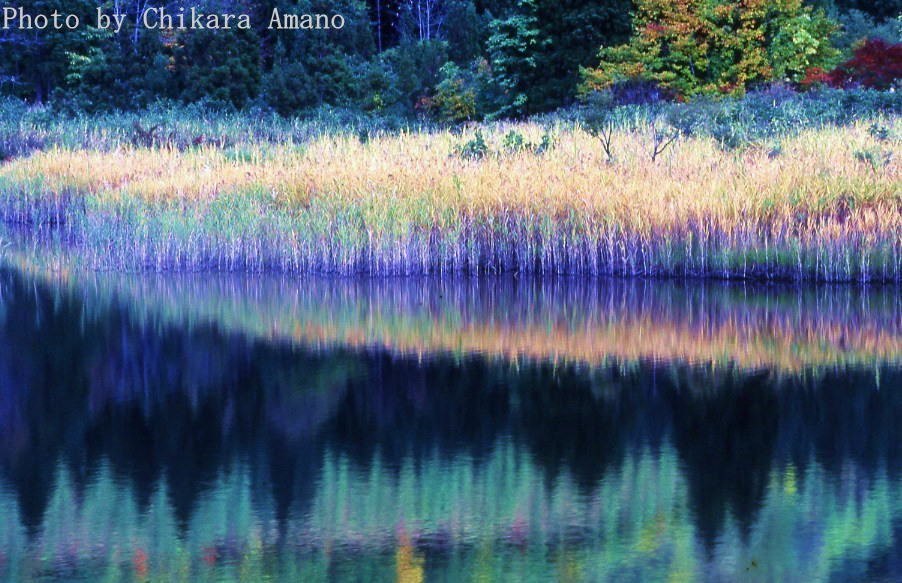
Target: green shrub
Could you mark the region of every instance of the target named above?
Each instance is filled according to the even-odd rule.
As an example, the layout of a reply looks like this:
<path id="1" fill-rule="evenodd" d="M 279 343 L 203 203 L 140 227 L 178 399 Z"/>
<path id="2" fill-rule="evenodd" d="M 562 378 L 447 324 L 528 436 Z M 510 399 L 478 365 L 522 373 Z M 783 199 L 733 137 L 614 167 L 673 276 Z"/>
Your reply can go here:
<path id="1" fill-rule="evenodd" d="M 456 154 L 463 158 L 476 160 L 481 159 L 489 154 L 489 148 L 481 131 L 476 129 L 474 138 L 461 145 L 456 148 Z"/>
<path id="2" fill-rule="evenodd" d="M 527 152 L 537 155 L 541 155 L 554 147 L 554 138 L 549 132 L 544 132 L 538 144 L 529 141 L 520 133 L 514 130 L 510 130 L 502 139 L 502 146 L 505 152 L 509 154 L 517 154 Z"/>
<path id="3" fill-rule="evenodd" d="M 507 152 L 514 153 L 518 153 L 524 151 L 530 145 L 520 133 L 514 130 L 510 130 L 503 138 L 503 147 Z"/>
<path id="4" fill-rule="evenodd" d="M 860 150 L 855 150 L 854 155 L 855 159 L 868 166 L 876 173 L 884 169 L 891 163 L 893 156 L 893 152 L 884 150 L 880 148 L 868 148 Z"/>

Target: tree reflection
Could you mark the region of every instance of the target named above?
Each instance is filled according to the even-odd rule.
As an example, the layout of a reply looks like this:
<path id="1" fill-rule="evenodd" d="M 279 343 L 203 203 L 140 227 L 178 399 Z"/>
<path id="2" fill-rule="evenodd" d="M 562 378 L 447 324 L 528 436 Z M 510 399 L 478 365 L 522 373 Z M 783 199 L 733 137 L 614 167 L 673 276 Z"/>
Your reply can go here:
<path id="1" fill-rule="evenodd" d="M 865 504 L 888 525 L 868 532 L 892 541 L 862 562 L 836 563 L 840 573 L 900 574 L 902 435 L 897 421 L 902 414 L 902 371 L 894 366 L 821 370 L 789 375 L 767 370 L 751 372 L 735 367 L 701 368 L 678 362 L 612 362 L 594 367 L 538 361 L 522 363 L 474 355 L 415 358 L 397 356 L 383 350 L 308 350 L 276 341 L 259 341 L 206 323 L 184 328 L 135 316 L 122 306 L 97 309 L 79 295 L 61 292 L 9 271 L 2 271 L 3 317 L 0 321 L 0 484 L 9 483 L 21 525 L 30 541 L 46 536 L 47 521 L 57 521 L 50 502 L 68 487 L 82 512 L 100 485 L 126 489 L 139 517 L 159 512 L 158 497 L 165 492 L 168 516 L 185 545 L 215 497 L 248 495 L 246 523 L 274 524 L 260 529 L 260 560 L 302 549 L 321 551 L 331 558 L 374 551 L 375 570 L 395 568 L 399 580 L 429 579 L 429 568 L 455 569 L 460 559 L 477 568 L 502 569 L 480 549 L 513 549 L 545 565 L 545 549 L 559 554 L 563 573 L 602 568 L 582 554 L 601 547 L 621 557 L 645 554 L 669 557 L 670 569 L 694 561 L 718 561 L 718 547 L 736 528 L 742 546 L 755 548 L 775 509 L 797 496 L 831 496 L 832 503 L 813 524 L 854 524 L 850 508 Z M 213 569 L 245 555 L 255 543 L 244 530 L 232 539 L 207 540 L 196 558 Z M 158 552 L 140 547 L 133 569 L 142 577 L 154 571 Z M 688 532 L 706 550 L 704 558 L 680 543 Z"/>

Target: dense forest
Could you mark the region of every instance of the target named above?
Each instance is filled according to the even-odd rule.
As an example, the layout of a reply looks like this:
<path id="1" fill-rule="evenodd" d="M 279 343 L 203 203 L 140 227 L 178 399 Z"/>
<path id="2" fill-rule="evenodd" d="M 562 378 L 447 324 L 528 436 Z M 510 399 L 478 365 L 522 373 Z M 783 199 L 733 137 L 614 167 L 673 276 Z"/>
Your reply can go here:
<path id="1" fill-rule="evenodd" d="M 891 46 L 899 41 L 902 0 L 744 0 L 740 2 L 708 0 L 240 0 L 31 0 L 23 10 L 30 14 L 78 14 L 83 25 L 71 30 L 22 30 L 12 25 L 0 31 L 0 92 L 32 102 L 52 102 L 84 110 L 135 108 L 161 99 L 223 107 L 270 109 L 289 116 L 326 105 L 390 115 L 427 115 L 450 121 L 527 115 L 567 106 L 588 90 L 633 77 L 662 86 L 670 96 L 691 96 L 697 93 L 741 91 L 755 83 L 779 80 L 802 82 L 849 60 L 863 39 L 880 38 Z M 136 26 L 147 11 L 162 7 L 176 14 L 182 9 L 249 15 L 251 28 L 159 30 Z M 318 30 L 273 30 L 269 26 L 274 9 L 284 14 L 342 14 L 345 26 Z M 120 30 L 96 28 L 98 6 L 106 15 L 125 15 Z M 747 62 L 753 43 L 764 52 L 754 68 Z M 650 46 L 657 60 L 647 63 Z"/>

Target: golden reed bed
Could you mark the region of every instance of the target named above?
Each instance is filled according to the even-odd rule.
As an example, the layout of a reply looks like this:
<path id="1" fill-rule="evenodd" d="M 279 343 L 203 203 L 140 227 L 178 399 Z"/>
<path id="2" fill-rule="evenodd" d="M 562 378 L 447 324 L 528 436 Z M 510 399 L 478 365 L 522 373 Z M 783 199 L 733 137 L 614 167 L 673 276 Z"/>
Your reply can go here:
<path id="1" fill-rule="evenodd" d="M 453 153 L 468 137 L 439 132 L 376 136 L 364 143 L 354 136 L 322 137 L 303 144 L 187 150 L 118 148 L 111 151 L 50 150 L 0 167 L 0 215 L 7 224 L 65 226 L 65 234 L 82 248 L 82 262 L 92 268 L 124 270 L 204 270 L 404 274 L 517 271 L 524 273 L 608 274 L 874 281 L 902 281 L 902 177 L 898 156 L 875 165 L 861 154 L 898 146 L 898 140 L 878 141 L 863 121 L 850 127 L 813 129 L 784 137 L 777 149 L 771 144 L 724 152 L 711 137 L 682 138 L 654 163 L 649 157 L 650 137 L 642 130 L 615 135 L 616 161 L 609 164 L 597 140 L 577 128 L 554 129 L 555 145 L 543 154 L 504 151 L 503 137 L 512 127 L 536 143 L 544 129 L 535 125 L 500 126 L 484 131 L 492 153 L 478 160 Z M 898 119 L 885 120 L 893 137 L 902 133 Z"/>

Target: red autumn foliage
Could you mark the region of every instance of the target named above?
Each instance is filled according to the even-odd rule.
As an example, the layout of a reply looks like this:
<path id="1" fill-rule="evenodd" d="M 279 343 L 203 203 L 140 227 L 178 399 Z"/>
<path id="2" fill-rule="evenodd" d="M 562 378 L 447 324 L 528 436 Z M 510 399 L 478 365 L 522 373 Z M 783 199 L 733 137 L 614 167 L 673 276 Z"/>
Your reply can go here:
<path id="1" fill-rule="evenodd" d="M 821 69 L 810 69 L 801 84 L 804 88 L 815 84 L 822 83 L 841 88 L 857 86 L 888 91 L 902 76 L 902 43 L 888 43 L 880 39 L 870 39 L 855 50 L 853 58 L 845 62 L 829 73 L 825 72 Z"/>
<path id="2" fill-rule="evenodd" d="M 805 76 L 799 83 L 800 87 L 806 90 L 814 86 L 831 84 L 831 79 L 830 74 L 821 67 L 813 67 L 806 70 Z"/>

